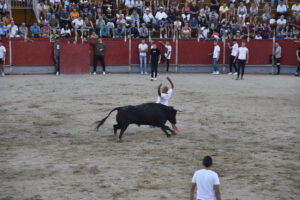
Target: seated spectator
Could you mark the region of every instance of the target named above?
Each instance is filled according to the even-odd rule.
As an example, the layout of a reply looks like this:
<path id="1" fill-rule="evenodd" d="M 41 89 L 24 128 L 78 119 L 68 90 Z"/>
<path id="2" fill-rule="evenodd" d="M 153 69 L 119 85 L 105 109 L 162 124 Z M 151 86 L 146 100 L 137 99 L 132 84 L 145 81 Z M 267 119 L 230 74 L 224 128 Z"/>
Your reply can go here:
<path id="1" fill-rule="evenodd" d="M 182 15 L 181 15 L 183 20 L 187 19 L 189 22 L 190 18 L 190 6 L 189 8 L 187 1 L 181 11 Z"/>
<path id="2" fill-rule="evenodd" d="M 166 19 L 168 18 L 168 16 L 164 11 L 163 7 L 160 7 L 158 12 L 157 12 L 155 16 L 156 20 L 162 20 L 163 18 Z"/>
<path id="3" fill-rule="evenodd" d="M 280 1 L 280 3 L 277 7 L 276 11 L 276 15 L 275 16 L 277 20 L 281 15 L 284 15 L 286 18 L 287 14 L 287 8 L 285 4 L 283 4 L 283 1 Z"/>
<path id="4" fill-rule="evenodd" d="M 263 23 L 263 30 L 262 35 L 263 39 L 268 39 L 270 36 L 270 27 L 267 23 Z"/>
<path id="5" fill-rule="evenodd" d="M 279 33 L 275 36 L 275 39 L 284 39 L 284 35 L 281 34 L 281 32 L 277 32 Z"/>
<path id="6" fill-rule="evenodd" d="M 228 20 L 228 15 L 229 9 L 226 4 L 227 3 L 223 3 L 221 7 L 220 5 L 219 12 L 220 16 L 220 20 L 222 20 L 224 18 Z"/>
<path id="7" fill-rule="evenodd" d="M 7 26 L 12 23 L 10 22 L 13 20 L 10 16 L 9 12 L 7 12 L 6 11 L 5 16 L 2 17 L 2 20 L 5 24 Z"/>
<path id="8" fill-rule="evenodd" d="M 5 23 L 0 21 L 0 37 L 6 37 L 7 28 L 5 24 Z"/>
<path id="9" fill-rule="evenodd" d="M 219 17 L 216 11 L 214 10 L 213 9 L 211 13 L 210 11 L 209 20 L 209 22 L 208 22 L 210 26 L 213 24 L 216 26 L 218 25 L 218 19 Z"/>
<path id="10" fill-rule="evenodd" d="M 14 23 L 14 21 L 11 21 L 11 24 L 7 25 L 7 30 L 9 34 L 8 34 L 10 38 L 18 37 L 17 32 L 18 34 L 18 28 Z"/>
<path id="11" fill-rule="evenodd" d="M 173 8 L 171 8 L 168 14 L 168 20 L 171 21 L 169 22 L 173 24 L 174 22 L 175 21 L 176 21 L 178 15 L 177 11 Z"/>
<path id="12" fill-rule="evenodd" d="M 235 4 L 230 4 L 228 12 L 228 20 L 233 19 L 231 18 L 236 17 L 236 9 L 234 5 Z"/>
<path id="13" fill-rule="evenodd" d="M 186 23 L 184 27 L 182 29 L 181 33 L 181 37 L 184 39 L 190 39 L 191 37 L 191 30 L 189 26 L 188 27 L 188 23 Z"/>
<path id="14" fill-rule="evenodd" d="M 22 38 L 27 38 L 28 32 L 28 28 L 26 26 L 25 22 L 22 22 L 21 26 L 19 28 L 19 36 Z"/>
<path id="15" fill-rule="evenodd" d="M 94 19 L 96 20 L 101 16 L 103 15 L 102 8 L 98 7 L 100 8 L 96 8 L 96 10 L 94 14 Z"/>
<path id="16" fill-rule="evenodd" d="M 297 0 L 295 4 L 291 6 L 293 7 L 291 9 L 293 16 L 297 17 L 296 16 L 300 13 L 300 7 L 299 0 Z"/>
<path id="17" fill-rule="evenodd" d="M 117 38 L 121 38 L 123 34 L 125 31 L 126 25 L 126 21 L 123 16 L 119 16 L 121 17 L 118 19 L 117 18 L 116 24 L 115 35 Z"/>
<path id="18" fill-rule="evenodd" d="M 36 6 L 36 8 L 38 15 L 38 22 L 39 22 L 43 20 L 43 16 L 46 20 L 46 16 L 44 16 L 44 12 L 45 6 L 44 5 L 44 1 L 40 1 Z"/>
<path id="19" fill-rule="evenodd" d="M 54 30 L 51 30 L 51 32 L 50 36 L 51 40 L 58 38 L 59 38 L 59 35 L 56 29 L 52 29 Z"/>
<path id="20" fill-rule="evenodd" d="M 64 27 L 66 24 L 70 24 L 70 19 L 71 21 L 70 14 L 68 13 L 66 8 L 64 8 L 62 13 L 60 15 L 60 27 Z"/>
<path id="21" fill-rule="evenodd" d="M 72 21 L 72 26 L 74 27 L 75 31 L 75 38 L 77 38 L 78 34 L 78 30 L 79 30 L 83 29 L 84 25 L 84 22 L 81 16 L 79 16 L 79 17 Z"/>
<path id="22" fill-rule="evenodd" d="M 286 25 L 286 22 L 287 24 L 285 17 L 284 19 L 284 15 L 280 15 L 282 16 L 276 21 L 276 34 L 278 34 L 278 33 L 283 31 Z"/>
<path id="23" fill-rule="evenodd" d="M 59 16 L 61 12 L 62 8 L 60 1 L 59 2 L 55 2 L 54 5 L 51 6 L 51 10 L 52 14 L 54 14 L 56 17 L 57 18 L 59 19 L 60 16 Z"/>
<path id="24" fill-rule="evenodd" d="M 136 10 L 140 13 L 138 14 L 142 16 L 143 14 L 143 5 L 144 5 L 142 0 L 137 0 L 135 4 L 135 6 Z"/>
<path id="25" fill-rule="evenodd" d="M 171 8 L 177 11 L 178 9 L 179 4 L 179 0 L 169 0 L 169 2 L 170 8 Z"/>
<path id="26" fill-rule="evenodd" d="M 89 1 L 85 1 L 83 5 L 82 3 L 80 7 L 81 14 L 80 14 L 83 18 L 86 17 L 92 17 L 91 7 L 90 6 L 88 2 Z"/>
<path id="27" fill-rule="evenodd" d="M 152 0 L 144 0 L 143 10 L 146 10 L 147 8 L 151 10 L 152 7 Z M 151 12 L 152 12 L 153 11 L 151 11 Z"/>
<path id="28" fill-rule="evenodd" d="M 247 16 L 247 10 L 246 6 L 244 6 L 243 2 L 241 2 L 239 7 L 238 8 L 237 12 L 238 20 L 239 24 L 242 25 L 244 24 L 246 16 Z"/>
<path id="29" fill-rule="evenodd" d="M 90 38 L 94 39 L 98 38 L 98 36 L 94 30 L 90 36 Z"/>
<path id="30" fill-rule="evenodd" d="M 211 10 L 215 10 L 217 13 L 219 10 L 220 4 L 220 0 L 210 0 L 210 8 Z"/>
<path id="31" fill-rule="evenodd" d="M 142 27 L 140 28 L 139 29 L 139 34 L 140 38 L 146 38 L 150 35 L 149 34 L 148 28 L 147 28 L 145 23 L 142 23 Z"/>
<path id="32" fill-rule="evenodd" d="M 201 18 L 200 16 L 198 17 L 199 27 L 207 27 L 208 25 L 208 23 L 206 17 L 202 16 Z"/>
<path id="33" fill-rule="evenodd" d="M 140 25 L 140 20 L 139 15 L 138 15 L 136 10 L 133 10 L 131 15 L 131 19 L 132 23 L 136 24 L 136 25 L 139 29 Z"/>
<path id="34" fill-rule="evenodd" d="M 293 26 L 298 29 L 300 28 L 300 14 L 298 14 L 294 20 L 293 22 Z"/>
<path id="35" fill-rule="evenodd" d="M 264 5 L 262 17 L 263 22 L 267 22 L 270 20 L 271 16 L 270 13 L 271 15 L 271 9 L 268 3 L 265 3 L 265 7 Z"/>
<path id="36" fill-rule="evenodd" d="M 66 24 L 61 30 L 61 37 L 64 38 L 70 38 L 71 36 L 71 29 L 70 29 L 68 24 Z"/>
<path id="37" fill-rule="evenodd" d="M 50 29 L 46 21 L 44 23 L 43 21 L 43 26 L 40 31 L 42 39 L 43 38 L 49 38 L 50 33 Z"/>
<path id="38" fill-rule="evenodd" d="M 276 1 L 278 6 L 280 4 L 280 0 L 275 0 L 271 0 L 271 9 L 275 8 L 274 7 L 274 2 Z"/>
<path id="39" fill-rule="evenodd" d="M 5 15 L 6 12 L 8 7 L 6 2 L 4 1 L 6 0 L 1 0 L 0 3 L 0 13 L 1 15 Z"/>
<path id="40" fill-rule="evenodd" d="M 135 0 L 125 0 L 125 5 L 126 9 L 130 10 L 131 11 L 132 11 L 135 5 Z"/>
<path id="41" fill-rule="evenodd" d="M 176 33 L 177 37 L 181 38 L 182 23 L 180 20 L 180 18 L 178 15 L 176 21 L 174 21 L 173 38 Z"/>
<path id="42" fill-rule="evenodd" d="M 110 8 L 108 8 L 106 13 L 105 14 L 104 18 L 107 23 L 108 24 L 106 24 L 109 29 L 112 30 L 113 36 L 114 34 L 115 31 L 114 31 L 116 18 L 114 14 Z"/>
<path id="43" fill-rule="evenodd" d="M 206 13 L 206 18 L 208 19 L 211 11 L 210 7 L 207 5 L 205 5 L 204 9 L 205 15 Z"/>
<path id="44" fill-rule="evenodd" d="M 49 21 L 49 25 L 52 31 L 52 29 L 59 29 L 60 25 L 59 27 L 59 21 L 57 20 L 55 15 L 53 14 L 50 20 Z"/>
<path id="45" fill-rule="evenodd" d="M 261 32 L 259 32 L 255 34 L 255 38 L 253 39 L 263 39 L 262 34 L 261 36 Z"/>
<path id="46" fill-rule="evenodd" d="M 297 39 L 297 37 L 293 35 L 293 33 L 291 30 L 285 38 L 286 39 Z"/>
<path id="47" fill-rule="evenodd" d="M 118 20 L 121 16 L 125 17 L 124 14 L 123 14 L 121 9 L 119 9 L 117 15 L 116 13 L 116 17 Z M 129 10 L 125 10 L 127 11 L 125 12 L 129 14 Z"/>
<path id="48" fill-rule="evenodd" d="M 112 1 L 110 0 L 104 0 L 103 3 L 103 11 L 105 14 L 108 9 L 112 9 Z"/>
<path id="49" fill-rule="evenodd" d="M 149 8 L 146 8 L 146 11 L 143 16 L 143 21 L 147 24 L 152 26 L 153 32 L 156 25 L 156 21 Z"/>
<path id="50" fill-rule="evenodd" d="M 105 24 L 104 25 L 101 29 L 100 27 L 100 37 L 103 38 L 110 38 L 110 36 L 111 38 L 110 31 L 109 27 Z"/>
<path id="51" fill-rule="evenodd" d="M 79 16 L 79 12 L 75 9 L 77 8 L 73 8 L 71 12 L 70 11 L 70 16 L 72 21 L 78 18 Z"/>
<path id="52" fill-rule="evenodd" d="M 292 32 L 294 37 L 297 38 L 299 37 L 299 29 L 298 29 L 295 27 L 293 27 L 291 31 Z"/>
<path id="53" fill-rule="evenodd" d="M 158 20 L 158 25 L 160 33 L 160 38 L 162 38 L 162 33 L 164 36 L 164 38 L 167 38 L 167 34 L 168 30 L 167 29 L 168 21 L 164 18 L 161 19 L 163 20 Z"/>
<path id="54" fill-rule="evenodd" d="M 207 20 L 207 16 L 203 7 L 202 9 L 201 7 L 200 12 L 198 17 L 205 17 Z"/>
<path id="55" fill-rule="evenodd" d="M 84 32 L 88 32 L 85 34 L 90 35 L 88 34 L 94 31 L 94 27 L 92 21 L 87 17 L 84 18 L 84 22 L 83 29 L 84 27 Z"/>
<path id="56" fill-rule="evenodd" d="M 199 12 L 199 8 L 197 4 L 196 5 L 196 1 L 194 1 L 193 0 L 192 5 L 190 8 L 190 13 L 191 17 L 195 17 L 197 19 Z"/>
<path id="57" fill-rule="evenodd" d="M 96 20 L 96 33 L 99 34 L 100 34 L 100 30 L 105 24 L 105 22 L 102 16 L 98 16 Z"/>
<path id="58" fill-rule="evenodd" d="M 40 28 L 37 24 L 37 22 L 33 22 L 35 23 L 30 27 L 31 35 L 32 38 L 39 38 L 40 36 Z"/>
<path id="59" fill-rule="evenodd" d="M 132 38 L 138 38 L 139 36 L 139 32 L 134 23 L 132 24 L 131 25 L 131 26 L 128 31 L 128 36 L 130 36 Z"/>
<path id="60" fill-rule="evenodd" d="M 254 18 L 257 18 L 258 14 L 258 8 L 255 3 L 252 3 L 250 9 L 249 18 L 250 16 L 250 22 L 251 24 L 254 20 Z"/>
<path id="61" fill-rule="evenodd" d="M 51 18 L 51 9 L 50 5 L 48 1 L 45 1 L 44 6 L 44 10 L 45 20 L 49 21 Z"/>
<path id="62" fill-rule="evenodd" d="M 190 21 L 189 20 L 189 25 L 191 29 L 192 33 L 196 33 L 197 35 L 198 31 L 198 23 L 199 25 L 198 21 L 194 15 Z"/>

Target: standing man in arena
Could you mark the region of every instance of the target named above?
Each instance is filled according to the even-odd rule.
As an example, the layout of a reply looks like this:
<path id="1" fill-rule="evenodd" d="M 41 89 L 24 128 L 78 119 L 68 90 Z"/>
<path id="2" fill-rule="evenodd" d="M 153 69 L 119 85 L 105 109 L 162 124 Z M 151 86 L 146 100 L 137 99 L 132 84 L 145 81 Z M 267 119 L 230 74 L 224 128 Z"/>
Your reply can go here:
<path id="1" fill-rule="evenodd" d="M 162 57 L 162 61 L 163 63 L 166 62 L 166 72 L 169 72 L 169 65 L 171 57 L 172 47 L 170 44 L 169 40 L 167 40 L 166 43 L 164 43 L 161 41 L 158 42 L 162 44 L 163 44 L 166 49 L 164 56 L 163 54 Z"/>
<path id="2" fill-rule="evenodd" d="M 216 75 L 217 75 L 219 74 L 219 70 L 217 65 L 218 59 L 219 61 L 220 51 L 220 46 L 216 43 L 219 41 L 215 40 L 214 41 L 214 50 L 212 54 L 213 54 L 213 73 L 211 74 Z"/>
<path id="3" fill-rule="evenodd" d="M 142 39 L 142 44 L 141 42 L 138 46 L 139 53 L 140 65 L 140 72 L 141 74 L 145 74 L 146 76 L 147 72 L 147 58 L 148 46 L 145 42 L 145 39 Z M 143 70 L 143 61 L 144 63 L 144 73 Z"/>
<path id="4" fill-rule="evenodd" d="M 157 47 L 155 41 L 152 45 L 153 48 L 151 49 L 150 54 L 151 70 L 151 79 L 150 79 L 151 81 L 156 80 L 157 80 L 157 73 L 158 63 L 160 63 L 161 58 L 161 54 L 159 49 Z"/>
<path id="5" fill-rule="evenodd" d="M 56 67 L 56 75 L 57 77 L 60 73 L 60 48 L 59 39 L 57 36 L 55 39 L 54 47 L 53 45 L 54 51 L 54 56 Z"/>
<path id="6" fill-rule="evenodd" d="M 197 200 L 209 200 L 221 200 L 220 185 L 220 183 L 219 178 L 217 173 L 211 170 L 213 162 L 212 163 L 212 158 L 209 156 L 205 156 L 203 160 L 203 165 L 206 169 L 202 169 L 195 172 L 193 176 L 192 181 L 190 193 L 190 200 L 194 200 L 194 193 L 196 186 L 197 188 Z"/>
<path id="7" fill-rule="evenodd" d="M 104 53 L 106 50 L 106 45 L 103 43 L 101 38 L 99 38 L 97 42 L 90 42 L 90 44 L 94 46 L 94 69 L 93 74 L 96 75 L 97 65 L 99 58 L 102 64 L 103 71 L 103 75 L 105 75 L 105 66 Z"/>
<path id="8" fill-rule="evenodd" d="M 230 61 L 229 64 L 230 72 L 227 74 L 231 75 L 233 74 L 232 67 L 233 66 L 235 71 L 234 75 L 238 74 L 237 73 L 236 63 L 234 62 L 236 55 L 238 51 L 238 44 L 236 40 L 234 38 L 233 40 L 233 44 L 231 47 L 229 41 L 228 44 L 229 49 L 231 49 Z"/>
<path id="9" fill-rule="evenodd" d="M 5 60 L 6 48 L 3 46 L 2 41 L 1 39 L 0 42 L 0 62 L 1 76 L 4 77 L 5 75 L 4 68 Z"/>
<path id="10" fill-rule="evenodd" d="M 245 46 L 245 42 L 243 39 L 242 43 L 242 46 L 238 48 L 238 51 L 236 56 L 234 60 L 235 63 L 236 59 L 238 59 L 238 71 L 236 80 L 238 80 L 241 73 L 241 81 L 243 78 L 244 73 L 245 65 L 248 64 L 249 56 L 249 51 L 247 47 Z"/>
<path id="11" fill-rule="evenodd" d="M 280 75 L 280 70 L 281 54 L 281 47 L 277 41 L 275 44 L 275 50 L 274 55 L 277 68 L 277 75 Z"/>
<path id="12" fill-rule="evenodd" d="M 296 71 L 295 76 L 300 76 L 300 45 L 296 51 L 296 54 L 298 62 L 298 67 Z"/>

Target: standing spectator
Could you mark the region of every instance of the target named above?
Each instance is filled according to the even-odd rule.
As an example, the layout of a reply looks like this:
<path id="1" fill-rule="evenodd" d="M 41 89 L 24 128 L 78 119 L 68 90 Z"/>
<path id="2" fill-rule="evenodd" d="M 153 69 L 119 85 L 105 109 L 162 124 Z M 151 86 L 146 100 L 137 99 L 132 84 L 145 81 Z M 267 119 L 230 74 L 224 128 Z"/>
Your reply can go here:
<path id="1" fill-rule="evenodd" d="M 12 22 L 8 25 L 7 24 L 7 28 L 9 33 L 9 37 L 12 38 L 19 36 L 17 35 L 18 31 L 18 27 L 14 24 L 14 21 L 10 21 Z"/>
<path id="2" fill-rule="evenodd" d="M 283 1 L 280 1 L 280 3 L 277 7 L 276 11 L 276 15 L 275 16 L 277 20 L 281 15 L 284 15 L 286 18 L 287 14 L 287 8 L 285 4 L 283 4 Z"/>
<path id="3" fill-rule="evenodd" d="M 232 67 L 233 66 L 235 71 L 234 75 L 237 75 L 237 71 L 236 64 L 234 61 L 238 51 L 238 44 L 236 40 L 234 38 L 233 40 L 233 44 L 231 47 L 229 42 L 228 41 L 228 46 L 230 50 L 231 48 L 231 52 L 229 64 L 230 72 L 227 74 L 231 75 L 233 74 Z"/>
<path id="4" fill-rule="evenodd" d="M 156 21 L 150 10 L 150 8 L 146 8 L 146 11 L 143 16 L 143 19 L 146 24 L 148 24 L 152 26 L 152 27 L 153 32 L 156 25 Z"/>
<path id="5" fill-rule="evenodd" d="M 213 59 L 213 72 L 212 74 L 214 75 L 218 75 L 219 74 L 219 70 L 217 64 L 218 61 L 220 56 L 220 46 L 218 45 L 218 41 L 216 40 L 214 40 L 214 44 Z"/>
<path id="6" fill-rule="evenodd" d="M 211 170 L 213 163 L 212 158 L 209 156 L 205 156 L 202 163 L 205 168 L 200 170 L 196 171 L 193 176 L 192 181 L 190 193 L 190 200 L 194 200 L 194 193 L 196 186 L 197 188 L 197 198 L 198 200 L 202 199 L 209 200 L 221 200 L 220 185 L 220 183 L 219 178 L 217 173 Z"/>
<path id="7" fill-rule="evenodd" d="M 185 4 L 181 11 L 182 15 L 181 15 L 183 20 L 187 19 L 189 22 L 190 18 L 190 7 L 189 7 L 187 2 L 185 2 Z"/>
<path id="8" fill-rule="evenodd" d="M 299 76 L 300 74 L 300 45 L 296 51 L 296 53 L 298 64 L 298 66 L 296 71 L 295 76 Z"/>
<path id="9" fill-rule="evenodd" d="M 241 75 L 241 81 L 243 78 L 245 66 L 245 64 L 248 64 L 249 56 L 249 51 L 247 47 L 245 46 L 245 42 L 243 39 L 242 43 L 242 46 L 238 48 L 238 52 L 235 58 L 234 62 L 235 62 L 237 58 L 238 60 L 238 71 L 236 80 L 239 80 L 240 73 Z"/>
<path id="10" fill-rule="evenodd" d="M 275 58 L 275 60 L 277 68 L 277 75 L 280 75 L 280 70 L 281 54 L 281 47 L 277 41 L 275 44 L 275 51 L 273 55 Z"/>
<path id="11" fill-rule="evenodd" d="M 39 38 L 40 36 L 40 26 L 37 25 L 37 22 L 33 22 L 35 23 L 30 27 L 31 35 L 32 38 Z"/>
<path id="12" fill-rule="evenodd" d="M 97 42 L 90 42 L 90 44 L 94 46 L 94 70 L 93 74 L 96 75 L 97 65 L 99 58 L 102 64 L 103 71 L 103 75 L 105 75 L 105 64 L 104 53 L 106 50 L 106 45 L 103 43 L 101 38 L 99 38 Z"/>
<path id="13" fill-rule="evenodd" d="M 19 28 L 19 36 L 22 38 L 27 38 L 28 32 L 28 28 L 26 26 L 25 22 L 22 22 L 21 26 Z"/>
<path id="14" fill-rule="evenodd" d="M 145 23 L 143 23 L 141 28 L 139 30 L 139 34 L 140 38 L 146 38 L 150 35 L 149 34 L 148 28 L 147 28 Z"/>
<path id="15" fill-rule="evenodd" d="M 147 59 L 148 45 L 145 43 L 145 39 L 142 39 L 142 44 L 141 42 L 138 46 L 139 53 L 140 67 L 140 72 L 141 74 L 145 74 L 146 76 L 147 72 Z M 144 72 L 143 69 L 143 62 L 144 64 Z"/>
<path id="16" fill-rule="evenodd" d="M 151 48 L 150 53 L 151 69 L 151 79 L 150 79 L 151 81 L 156 80 L 157 80 L 157 73 L 158 63 L 160 63 L 161 58 L 161 54 L 159 49 L 157 48 L 156 43 L 153 43 L 152 46 L 154 48 Z"/>
<path id="17" fill-rule="evenodd" d="M 54 56 L 56 67 L 56 75 L 57 77 L 60 73 L 60 50 L 59 37 L 56 37 L 55 40 L 54 47 L 53 45 L 54 51 Z"/>
<path id="18" fill-rule="evenodd" d="M 61 30 L 61 37 L 64 38 L 70 38 L 71 36 L 71 29 L 70 29 L 68 24 L 66 24 L 65 27 L 64 26 Z"/>
<path id="19" fill-rule="evenodd" d="M 161 42 L 163 41 L 158 42 L 161 43 L 163 46 L 164 44 L 164 46 L 166 50 L 164 55 L 162 55 L 162 63 L 166 62 L 166 72 L 169 72 L 169 65 L 171 57 L 172 47 L 170 44 L 169 40 L 167 40 L 166 43 Z"/>
<path id="20" fill-rule="evenodd" d="M 7 28 L 4 22 L 0 21 L 0 37 L 6 37 Z"/>
<path id="21" fill-rule="evenodd" d="M 4 77 L 5 75 L 4 67 L 5 61 L 6 48 L 3 46 L 2 41 L 1 39 L 0 42 L 0 64 L 1 76 Z"/>

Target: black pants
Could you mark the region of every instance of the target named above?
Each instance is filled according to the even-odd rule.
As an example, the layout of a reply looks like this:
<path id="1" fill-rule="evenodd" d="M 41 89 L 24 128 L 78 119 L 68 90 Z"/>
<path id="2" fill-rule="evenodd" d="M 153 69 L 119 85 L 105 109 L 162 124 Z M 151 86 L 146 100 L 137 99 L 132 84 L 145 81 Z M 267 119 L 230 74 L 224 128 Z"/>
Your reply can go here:
<path id="1" fill-rule="evenodd" d="M 299 62 L 298 67 L 296 71 L 296 74 L 300 74 L 300 60 Z"/>
<path id="2" fill-rule="evenodd" d="M 281 74 L 280 73 L 280 66 L 281 58 L 275 58 L 275 60 L 277 68 L 277 75 Z"/>
<path id="3" fill-rule="evenodd" d="M 241 78 L 243 78 L 245 66 L 246 60 L 238 60 L 237 76 L 238 78 L 240 75 L 241 73 Z"/>
<path id="4" fill-rule="evenodd" d="M 232 70 L 232 65 L 234 68 L 235 72 L 237 72 L 237 68 L 235 62 L 234 63 L 235 56 L 230 56 L 230 61 L 229 65 L 230 69 L 230 72 L 234 72 Z"/>
<path id="5" fill-rule="evenodd" d="M 105 64 L 104 55 L 94 55 L 94 72 L 96 72 L 98 60 L 100 60 L 102 64 L 103 72 L 105 72 Z"/>
<path id="6" fill-rule="evenodd" d="M 169 72 L 169 65 L 170 59 L 167 59 L 163 54 L 161 59 L 163 64 L 165 61 L 166 63 L 166 71 Z"/>
<path id="7" fill-rule="evenodd" d="M 157 76 L 157 71 L 158 65 L 158 61 L 152 62 L 151 60 L 151 76 L 153 79 L 154 75 L 155 72 L 155 79 Z"/>

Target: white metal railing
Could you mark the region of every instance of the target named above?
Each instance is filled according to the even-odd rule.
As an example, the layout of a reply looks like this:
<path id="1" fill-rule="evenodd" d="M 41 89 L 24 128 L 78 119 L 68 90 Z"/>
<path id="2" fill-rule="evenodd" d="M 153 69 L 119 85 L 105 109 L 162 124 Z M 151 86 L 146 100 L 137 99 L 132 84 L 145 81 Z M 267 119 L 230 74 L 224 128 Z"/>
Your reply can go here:
<path id="1" fill-rule="evenodd" d="M 32 7 L 32 0 L 9 0 L 7 1 L 11 2 L 11 7 L 14 9 L 31 9 Z"/>
<path id="2" fill-rule="evenodd" d="M 38 20 L 39 22 L 38 16 L 39 18 L 37 8 L 38 0 L 31 0 L 32 2 L 32 8 L 35 14 L 37 22 Z"/>
<path id="3" fill-rule="evenodd" d="M 7 0 L 9 1 L 6 1 L 8 8 L 8 10 L 11 17 L 12 15 L 12 14 L 11 10 L 12 12 L 11 7 L 11 0 Z"/>

